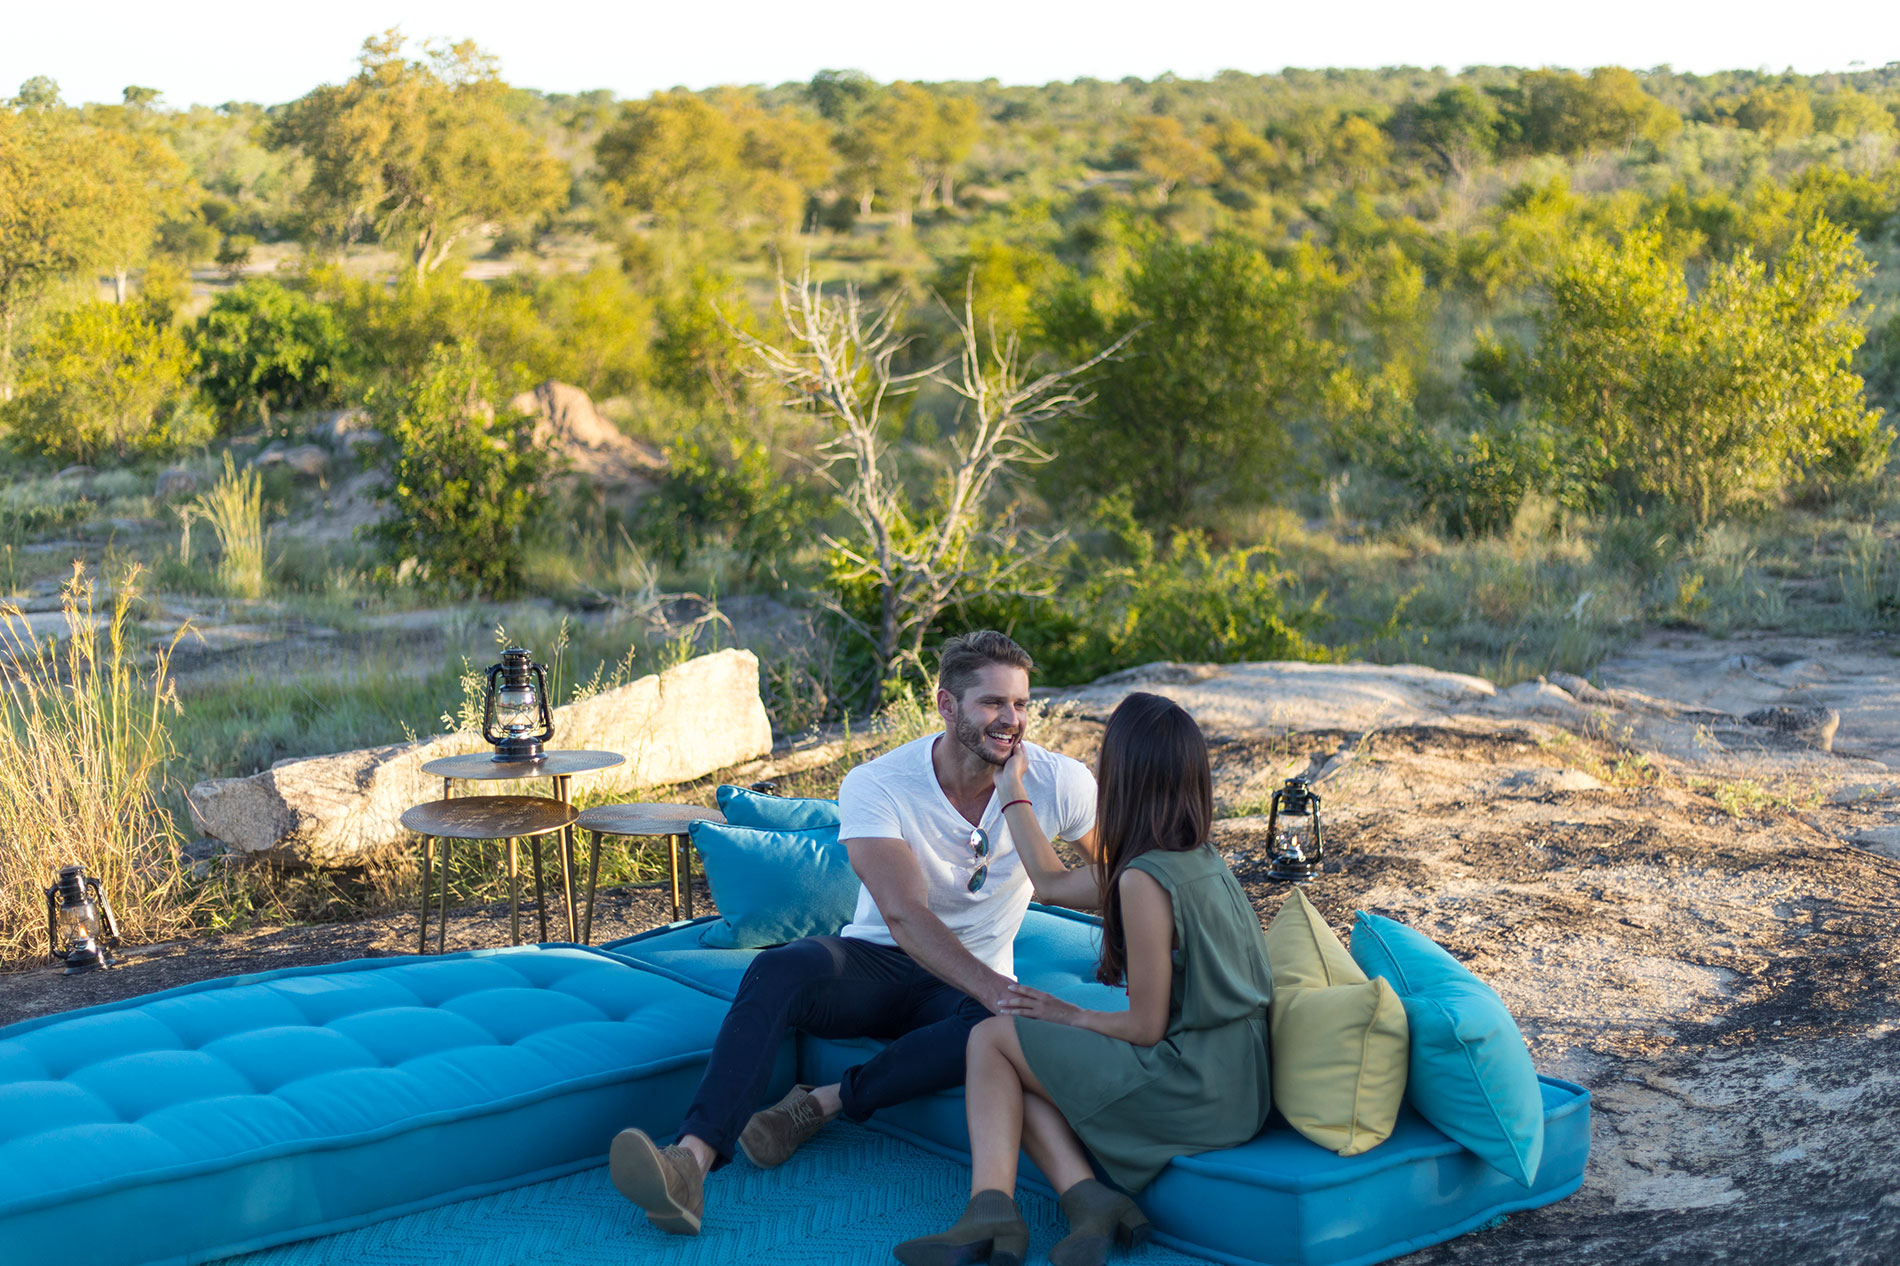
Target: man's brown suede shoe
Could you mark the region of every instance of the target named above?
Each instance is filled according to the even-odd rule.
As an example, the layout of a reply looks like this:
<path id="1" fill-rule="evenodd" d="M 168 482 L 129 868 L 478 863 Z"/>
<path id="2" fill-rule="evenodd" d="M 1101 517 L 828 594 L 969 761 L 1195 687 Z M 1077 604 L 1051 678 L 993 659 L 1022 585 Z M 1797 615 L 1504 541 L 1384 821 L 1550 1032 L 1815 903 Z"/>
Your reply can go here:
<path id="1" fill-rule="evenodd" d="M 644 1132 L 631 1128 L 619 1132 L 610 1148 L 610 1177 L 621 1194 L 643 1209 L 651 1222 L 665 1232 L 682 1235 L 698 1235 L 704 1208 L 704 1176 L 694 1156 L 676 1144 L 660 1150 Z"/>
<path id="2" fill-rule="evenodd" d="M 776 1104 L 753 1115 L 737 1140 L 739 1147 L 753 1164 L 761 1168 L 771 1168 L 780 1165 L 825 1125 L 827 1119 L 808 1086 L 796 1086 Z"/>

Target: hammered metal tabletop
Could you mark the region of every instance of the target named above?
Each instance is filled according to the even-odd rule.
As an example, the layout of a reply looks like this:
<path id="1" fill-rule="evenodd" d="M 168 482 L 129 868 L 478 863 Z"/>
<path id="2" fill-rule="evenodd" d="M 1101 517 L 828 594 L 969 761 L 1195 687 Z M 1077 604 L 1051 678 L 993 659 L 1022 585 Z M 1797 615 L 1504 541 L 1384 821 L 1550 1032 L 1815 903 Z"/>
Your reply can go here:
<path id="1" fill-rule="evenodd" d="M 485 840 L 530 837 L 554 832 L 575 822 L 578 814 L 568 805 L 548 798 L 520 796 L 466 796 L 423 803 L 403 812 L 400 821 L 405 828 L 421 835 L 442 838 Z"/>
<path id="2" fill-rule="evenodd" d="M 726 818 L 718 810 L 696 805 L 659 803 L 625 803 L 598 806 L 582 811 L 576 823 L 581 828 L 602 833 L 632 836 L 661 836 L 686 834 L 691 821 L 701 820 L 724 823 Z"/>
<path id="3" fill-rule="evenodd" d="M 549 750 L 540 761 L 497 761 L 491 754 L 479 753 L 440 758 L 424 764 L 420 771 L 429 776 L 465 780 L 516 780 L 561 777 L 609 768 L 625 763 L 625 756 L 614 752 L 582 750 Z"/>

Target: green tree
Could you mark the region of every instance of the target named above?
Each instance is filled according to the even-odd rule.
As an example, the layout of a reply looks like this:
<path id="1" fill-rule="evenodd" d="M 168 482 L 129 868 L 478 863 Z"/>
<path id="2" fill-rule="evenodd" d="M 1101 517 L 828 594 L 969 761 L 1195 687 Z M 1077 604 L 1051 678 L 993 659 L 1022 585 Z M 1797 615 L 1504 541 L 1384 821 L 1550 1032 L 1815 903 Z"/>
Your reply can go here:
<path id="1" fill-rule="evenodd" d="M 271 145 L 298 149 L 309 159 L 311 174 L 303 197 L 312 227 L 337 240 L 353 240 L 370 228 L 382 239 L 408 242 L 415 277 L 424 279 L 448 260 L 456 245 L 485 224 L 526 225 L 562 206 L 569 186 L 567 171 L 542 140 L 510 114 L 510 92 L 493 59 L 469 43 L 430 46 L 427 62 L 404 58 L 405 39 L 394 29 L 364 41 L 357 75 L 342 85 L 324 85 L 288 106 L 271 126 Z"/>
<path id="2" fill-rule="evenodd" d="M 1065 420 L 1052 438 L 1057 457 L 1047 479 L 1056 490 L 1107 493 L 1123 487 L 1131 493 L 1136 514 L 1149 523 L 1192 521 L 1220 506 L 1258 503 L 1286 484 L 1298 469 L 1287 426 L 1317 401 L 1330 375 L 1343 364 L 1340 348 L 1311 334 L 1302 284 L 1249 243 L 1226 236 L 1201 246 L 1157 238 L 1148 242 L 1120 282 L 1103 292 L 1078 285 L 1059 290 L 1039 314 L 1049 342 L 1066 354 L 1081 353 L 1135 334 L 1127 352 L 1101 366 L 1090 379 L 1096 398 L 1085 412 Z"/>
<path id="3" fill-rule="evenodd" d="M 1526 71 L 1514 88 L 1492 90 L 1500 105 L 1501 137 L 1518 151 L 1573 156 L 1600 147 L 1625 145 L 1637 139 L 1662 140 L 1680 128 L 1681 117 L 1645 92 L 1641 82 L 1631 71 L 1618 67 L 1598 67 L 1586 77 L 1573 72 L 1549 69 Z"/>
<path id="4" fill-rule="evenodd" d="M 740 93 L 723 93 L 712 99 L 680 89 L 625 104 L 617 120 L 597 138 L 595 154 L 608 198 L 622 208 L 650 217 L 658 227 L 698 231 L 764 223 L 776 228 L 794 228 L 802 217 L 807 195 L 828 178 L 832 161 L 826 132 L 819 124 L 795 114 L 766 110 Z"/>
<path id="5" fill-rule="evenodd" d="M 1531 395 L 1566 442 L 1567 457 L 1604 496 L 1630 503 L 1656 497 L 1679 506 L 1699 525 L 1749 503 L 1762 503 L 1810 473 L 1832 480 L 1884 458 L 1887 439 L 1849 364 L 1864 335 L 1853 309 L 1869 266 L 1847 232 L 1823 220 L 1799 236 L 1772 272 L 1747 251 L 1713 269 L 1700 293 L 1692 293 L 1681 265 L 1667 258 L 1654 231 L 1635 231 L 1616 247 L 1594 239 L 1578 244 L 1549 279 L 1551 306 L 1540 322 L 1542 340 L 1530 366 Z"/>
<path id="6" fill-rule="evenodd" d="M 1739 127 L 1756 132 L 1773 141 L 1793 140 L 1809 135 L 1814 129 L 1815 118 L 1808 92 L 1789 86 L 1753 88 L 1734 108 L 1732 116 Z"/>
<path id="7" fill-rule="evenodd" d="M 157 138 L 127 136 L 92 124 L 58 103 L 57 90 L 49 80 L 26 84 L 14 108 L 0 108 L 0 400 L 11 390 L 13 348 L 28 310 L 56 281 L 95 268 L 113 269 L 123 285 L 124 273 L 149 253 L 168 183 L 177 177 L 176 160 Z"/>
<path id="8" fill-rule="evenodd" d="M 497 598 L 518 593 L 524 578 L 521 547 L 538 504 L 537 489 L 546 470 L 546 459 L 533 445 L 530 419 L 497 415 L 493 402 L 499 397 L 498 382 L 471 343 L 438 346 L 409 386 L 384 398 L 381 423 L 397 452 L 384 494 L 393 514 L 369 531 L 387 554 L 384 576 L 398 576 L 412 559 L 433 582 Z"/>
<path id="9" fill-rule="evenodd" d="M 191 382 L 194 359 L 182 333 L 164 322 L 153 320 L 144 303 L 103 303 L 94 301 L 62 310 L 47 322 L 27 350 L 16 395 L 0 411 L 17 445 L 67 461 L 88 461 L 106 452 L 123 458 L 136 451 L 167 452 L 206 440 L 210 431 L 202 411 L 193 407 Z"/>
<path id="10" fill-rule="evenodd" d="M 1474 165 L 1490 157 L 1497 150 L 1499 113 L 1496 102 L 1468 84 L 1458 83 L 1443 89 L 1424 102 L 1409 103 L 1397 112 L 1387 126 L 1398 139 L 1422 146 L 1436 158 L 1446 175 L 1464 186 Z"/>
<path id="11" fill-rule="evenodd" d="M 202 389 L 229 420 L 251 412 L 268 428 L 274 410 L 321 406 L 335 400 L 348 352 L 346 336 L 330 307 L 272 280 L 254 278 L 220 294 L 194 328 L 192 340 L 200 366 Z"/>
<path id="12" fill-rule="evenodd" d="M 980 119 L 972 101 L 942 96 L 918 84 L 897 81 L 878 93 L 873 104 L 859 111 L 838 137 L 837 146 L 844 163 L 843 178 L 858 198 L 859 214 L 868 214 L 881 198 L 901 226 L 910 224 L 913 210 L 935 192 L 952 202 L 955 176 L 977 138 Z"/>
<path id="13" fill-rule="evenodd" d="M 1186 130 L 1178 119 L 1164 115 L 1145 115 L 1130 120 L 1128 135 L 1119 154 L 1122 160 L 1138 168 L 1151 182 L 1160 200 L 1165 203 L 1174 189 L 1183 185 L 1205 185 L 1219 178 L 1223 171 L 1221 161 L 1211 149 Z"/>

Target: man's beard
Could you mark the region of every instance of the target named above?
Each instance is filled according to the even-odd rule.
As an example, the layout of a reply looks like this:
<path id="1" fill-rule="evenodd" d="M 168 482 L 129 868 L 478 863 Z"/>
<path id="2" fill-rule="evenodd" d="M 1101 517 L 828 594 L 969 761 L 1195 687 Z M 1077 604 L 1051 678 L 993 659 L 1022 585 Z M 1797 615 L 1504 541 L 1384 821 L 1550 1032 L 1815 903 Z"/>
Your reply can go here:
<path id="1" fill-rule="evenodd" d="M 988 752 L 985 747 L 986 737 L 985 730 L 967 717 L 958 708 L 953 734 L 957 742 L 967 750 L 992 766 L 999 767 L 1005 765 L 1015 748 L 1015 743 L 1020 743 L 1020 735 L 1016 736 L 1009 753 L 999 758 Z"/>

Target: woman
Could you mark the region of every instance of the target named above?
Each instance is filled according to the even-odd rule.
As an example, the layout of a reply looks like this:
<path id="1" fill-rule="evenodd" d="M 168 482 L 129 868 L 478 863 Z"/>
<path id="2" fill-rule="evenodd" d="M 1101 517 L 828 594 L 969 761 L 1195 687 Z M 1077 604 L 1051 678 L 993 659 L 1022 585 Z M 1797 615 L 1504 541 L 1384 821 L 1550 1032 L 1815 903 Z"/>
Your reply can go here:
<path id="1" fill-rule="evenodd" d="M 1108 722 L 1099 760 L 1098 865 L 1068 871 L 1040 830 L 1022 786 L 1020 754 L 1003 767 L 997 779 L 1010 829 L 1042 900 L 1104 912 L 1099 980 L 1128 986 L 1127 1011 L 1086 1010 L 1035 989 L 1014 984 L 1000 1014 L 977 1025 L 969 1040 L 966 1097 L 973 1161 L 972 1198 L 961 1219 L 947 1232 L 898 1245 L 895 1255 L 907 1266 L 942 1266 L 987 1260 L 995 1266 L 1021 1266 L 1029 1234 L 1013 1199 L 1020 1145 L 1057 1190 L 1072 1232 L 1050 1252 L 1053 1266 L 1101 1266 L 1113 1242 L 1141 1243 L 1150 1227 L 1128 1192 L 1140 1192 L 1173 1157 L 1245 1143 L 1263 1128 L 1270 1104 L 1266 1022 L 1272 986 L 1260 921 L 1224 862 L 1207 842 L 1213 816 L 1209 762 L 1202 733 L 1182 708 L 1159 696 L 1136 692 L 1123 701 Z M 1120 1189 L 1093 1178 L 1090 1155 Z"/>

